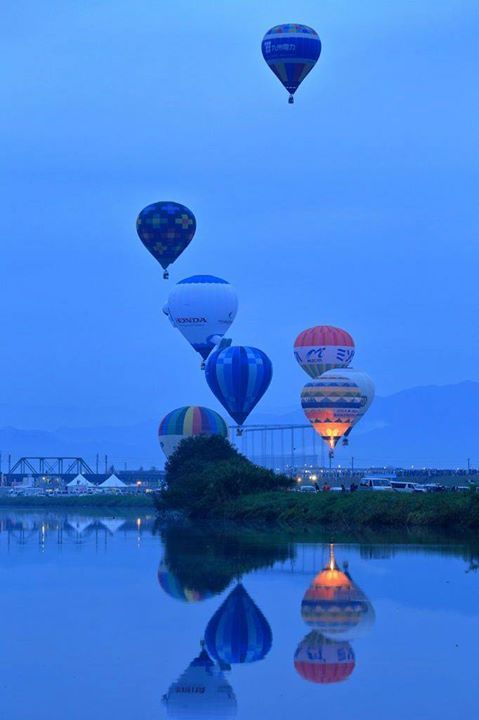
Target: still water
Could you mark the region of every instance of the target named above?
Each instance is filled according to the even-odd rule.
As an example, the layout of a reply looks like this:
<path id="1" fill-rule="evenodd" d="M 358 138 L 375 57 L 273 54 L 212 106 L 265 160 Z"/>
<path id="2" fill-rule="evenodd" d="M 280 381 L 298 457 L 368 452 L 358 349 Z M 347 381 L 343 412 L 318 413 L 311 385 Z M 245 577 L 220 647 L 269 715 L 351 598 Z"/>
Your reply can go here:
<path id="1" fill-rule="evenodd" d="M 107 516 L 9 511 L 0 515 L 1 596 L 0 685 L 1 716 L 14 720 L 42 720 L 98 718 L 153 720 L 164 718 L 236 718 L 240 719 L 336 717 L 436 720 L 478 715 L 479 576 L 477 547 L 469 541 L 437 537 L 302 537 L 274 532 L 160 525 L 153 515 Z"/>

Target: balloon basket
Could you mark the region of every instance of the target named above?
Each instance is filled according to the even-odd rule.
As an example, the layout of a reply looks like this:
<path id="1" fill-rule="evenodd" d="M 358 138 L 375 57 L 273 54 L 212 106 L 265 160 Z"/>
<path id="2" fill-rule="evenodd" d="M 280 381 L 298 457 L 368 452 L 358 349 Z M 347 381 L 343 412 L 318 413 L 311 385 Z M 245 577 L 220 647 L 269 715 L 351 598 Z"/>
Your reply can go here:
<path id="1" fill-rule="evenodd" d="M 294 96 L 292 95 L 290 95 L 288 101 L 289 104 L 294 104 Z"/>
<path id="2" fill-rule="evenodd" d="M 166 269 L 163 274 L 163 279 L 165 279 L 165 280 L 169 279 L 169 273 Z"/>
<path id="3" fill-rule="evenodd" d="M 206 363 L 203 361 L 200 366 L 201 370 L 204 371 L 206 366 Z"/>
<path id="4" fill-rule="evenodd" d="M 236 430 L 236 436 L 240 437 L 241 436 L 243 435 L 243 429 L 238 427 Z"/>
<path id="5" fill-rule="evenodd" d="M 343 438 L 342 443 L 342 444 L 344 447 L 349 445 L 349 440 L 347 438 Z"/>

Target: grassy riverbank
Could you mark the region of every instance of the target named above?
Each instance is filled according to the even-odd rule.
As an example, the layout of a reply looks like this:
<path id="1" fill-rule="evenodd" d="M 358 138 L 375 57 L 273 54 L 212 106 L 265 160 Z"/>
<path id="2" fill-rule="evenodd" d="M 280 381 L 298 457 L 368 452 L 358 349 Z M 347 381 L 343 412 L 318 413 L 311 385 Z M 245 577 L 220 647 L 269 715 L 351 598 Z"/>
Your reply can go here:
<path id="1" fill-rule="evenodd" d="M 69 508 L 73 509 L 90 508 L 153 508 L 152 494 L 125 495 L 115 494 L 105 494 L 97 495 L 93 495 L 63 495 L 41 496 L 0 496 L 0 509 L 12 507 L 19 508 Z"/>
<path id="2" fill-rule="evenodd" d="M 238 522 L 267 524 L 272 523 L 298 528 L 325 525 L 347 528 L 374 527 L 432 527 L 462 530 L 479 528 L 479 493 L 406 494 L 365 492 L 361 491 L 352 494 L 330 493 L 305 494 L 286 492 L 274 492 L 243 495 L 234 499 L 211 507 L 206 511 L 202 508 L 201 517 L 220 518 Z"/>

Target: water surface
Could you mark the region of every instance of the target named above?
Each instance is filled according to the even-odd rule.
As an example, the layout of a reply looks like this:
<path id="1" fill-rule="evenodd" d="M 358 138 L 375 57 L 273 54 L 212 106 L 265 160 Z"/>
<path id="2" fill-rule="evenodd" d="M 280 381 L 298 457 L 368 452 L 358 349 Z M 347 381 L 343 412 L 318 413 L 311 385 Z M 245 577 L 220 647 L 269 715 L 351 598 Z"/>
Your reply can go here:
<path id="1" fill-rule="evenodd" d="M 369 536 L 352 541 L 339 533 L 334 548 L 337 569 L 315 577 L 330 561 L 329 538 L 287 536 L 278 532 L 240 531 L 222 528 L 160 526 L 152 515 L 108 516 L 85 514 L 9 511 L 0 515 L 1 616 L 2 621 L 0 706 L 8 720 L 112 717 L 116 719 L 211 718 L 265 719 L 316 716 L 429 720 L 477 715 L 476 662 L 479 633 L 479 573 L 476 569 L 477 549 L 471 542 L 438 537 L 417 542 L 412 538 Z"/>

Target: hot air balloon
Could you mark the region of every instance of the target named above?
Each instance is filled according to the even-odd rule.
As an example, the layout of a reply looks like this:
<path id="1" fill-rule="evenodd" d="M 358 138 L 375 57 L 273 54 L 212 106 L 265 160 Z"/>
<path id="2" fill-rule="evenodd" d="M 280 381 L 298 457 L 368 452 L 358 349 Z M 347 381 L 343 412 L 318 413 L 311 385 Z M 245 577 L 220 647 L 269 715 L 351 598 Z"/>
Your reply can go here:
<path id="1" fill-rule="evenodd" d="M 204 600 L 213 597 L 213 593 L 207 593 L 183 587 L 177 578 L 169 569 L 165 562 L 162 561 L 159 566 L 157 575 L 159 583 L 164 592 L 174 599 L 190 603 Z"/>
<path id="2" fill-rule="evenodd" d="M 226 438 L 228 437 L 228 429 L 226 424 L 222 417 L 216 412 L 205 407 L 197 406 L 189 406 L 176 409 L 167 414 L 160 423 L 158 431 L 160 445 L 168 458 L 175 451 L 182 440 L 189 437 L 198 436 L 220 435 Z"/>
<path id="3" fill-rule="evenodd" d="M 236 346 L 231 346 L 224 349 L 215 351 L 209 356 L 206 366 L 205 374 L 208 385 L 219 401 L 238 425 L 242 425 L 250 413 L 265 393 L 271 381 L 272 375 L 272 363 L 264 352 L 254 347 Z"/>
<path id="4" fill-rule="evenodd" d="M 367 411 L 373 402 L 375 395 L 375 387 L 371 378 L 365 372 L 356 370 L 353 368 L 340 368 L 342 369 L 327 371 L 321 377 L 321 379 L 332 377 L 341 377 L 357 384 L 366 400 L 363 410 L 363 416 Z M 348 437 L 352 429 L 352 425 L 345 433 L 343 439 L 343 445 L 348 445 Z"/>
<path id="5" fill-rule="evenodd" d="M 344 681 L 351 675 L 355 667 L 355 657 L 354 652 L 349 642 L 330 640 L 317 631 L 311 631 L 299 645 L 295 653 L 294 662 L 295 669 L 302 678 L 313 683 L 328 684 Z"/>
<path id="6" fill-rule="evenodd" d="M 336 562 L 334 554 L 334 548 L 331 544 L 329 561 L 327 565 L 314 579 L 304 596 L 301 607 L 301 614 L 304 621 L 311 627 L 332 639 L 345 639 L 350 640 L 356 638 L 374 622 L 374 611 L 371 604 L 363 592 L 353 581 L 349 573 L 340 569 Z"/>
<path id="7" fill-rule="evenodd" d="M 236 291 L 227 281 L 220 278 L 208 275 L 198 275 L 181 280 L 170 293 L 167 304 L 163 310 L 173 324 L 200 355 L 205 360 L 224 335 L 229 329 L 236 315 L 238 306 Z"/>
<path id="8" fill-rule="evenodd" d="M 222 670 L 209 656 L 204 648 L 198 657 L 193 660 L 183 674 L 170 687 L 163 700 L 169 718 L 189 720 L 203 718 L 225 720 L 236 716 L 237 708 L 237 702 L 233 689 L 226 679 Z"/>
<path id="9" fill-rule="evenodd" d="M 272 643 L 272 632 L 267 620 L 240 583 L 230 593 L 226 599 L 208 623 L 205 634 L 205 641 L 208 652 L 212 658 L 219 662 L 229 664 L 251 663 L 263 659 L 270 650 Z"/>
<path id="10" fill-rule="evenodd" d="M 326 442 L 332 452 L 340 438 L 346 435 L 361 418 L 371 403 L 371 388 L 364 383 L 359 384 L 358 378 L 354 379 L 340 373 L 343 371 L 328 371 L 325 375 L 304 385 L 301 395 L 301 402 L 304 413 L 316 431 Z"/>
<path id="11" fill-rule="evenodd" d="M 354 356 L 355 350 L 354 340 L 347 331 L 331 326 L 324 325 L 306 329 L 299 334 L 294 343 L 294 356 L 301 367 L 310 377 L 317 378 L 330 369 L 347 367 Z"/>
<path id="12" fill-rule="evenodd" d="M 167 269 L 170 264 L 174 262 L 190 243 L 195 233 L 196 227 L 196 219 L 192 212 L 185 206 L 175 202 L 167 201 L 160 201 L 147 206 L 141 211 L 136 221 L 137 233 L 145 246 L 165 270 L 163 277 L 167 279 L 169 275 Z"/>
<path id="13" fill-rule="evenodd" d="M 294 103 L 294 94 L 299 86 L 315 65 L 321 53 L 321 42 L 315 30 L 305 25 L 291 23 L 276 26 L 270 29 L 263 38 L 262 45 L 262 54 L 267 64 L 289 93 L 289 103 Z"/>

